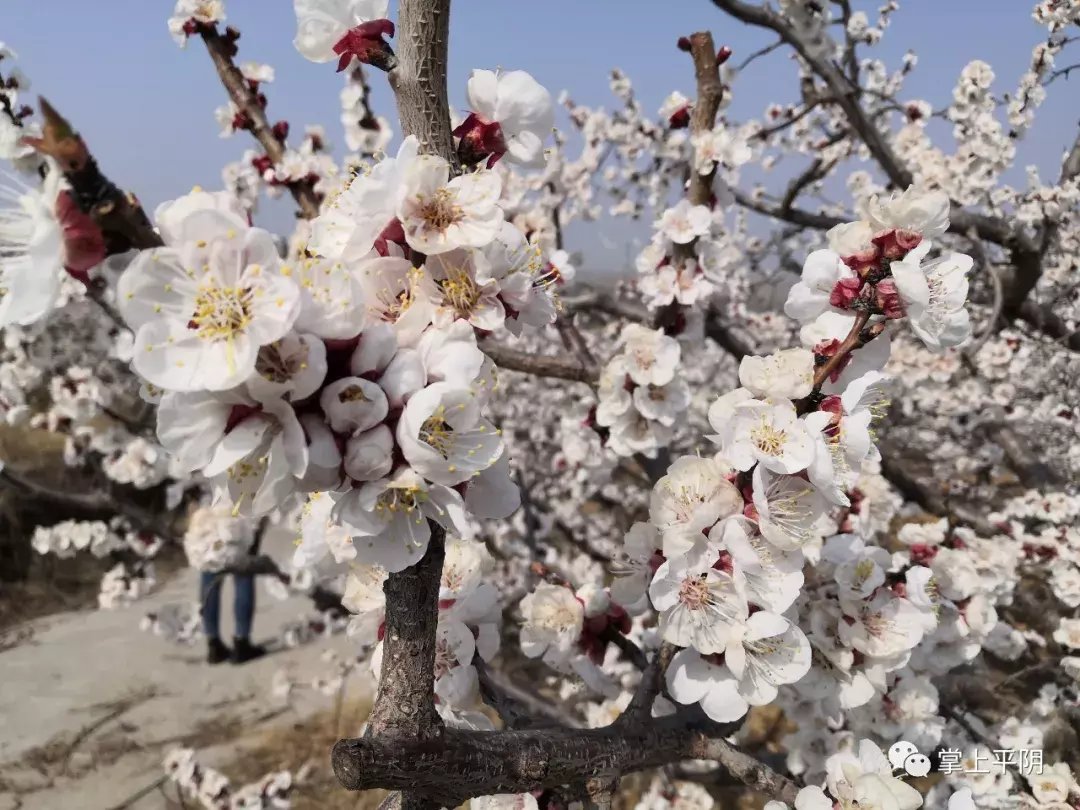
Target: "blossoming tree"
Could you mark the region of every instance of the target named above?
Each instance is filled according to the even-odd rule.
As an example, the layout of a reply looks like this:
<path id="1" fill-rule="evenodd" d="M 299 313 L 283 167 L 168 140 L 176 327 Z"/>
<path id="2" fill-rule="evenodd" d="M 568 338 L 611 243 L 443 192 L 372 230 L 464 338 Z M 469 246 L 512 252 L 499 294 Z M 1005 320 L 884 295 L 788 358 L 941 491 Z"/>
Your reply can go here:
<path id="1" fill-rule="evenodd" d="M 4 49 L 0 147 L 23 177 L 0 220 L 0 320 L 6 331 L 0 387 L 8 425 L 41 427 L 64 436 L 66 462 L 84 475 L 84 492 L 51 491 L 8 461 L 4 485 L 61 507 L 69 519 L 35 532 L 35 549 L 67 556 L 83 549 L 117 561 L 102 586 L 101 605 L 127 604 L 152 586 L 152 558 L 164 544 L 181 543 L 198 569 L 264 575 L 275 588 L 301 592 L 356 640 L 361 664 L 379 684 L 365 732 L 327 752 L 345 788 L 393 790 L 386 807 L 612 807 L 626 775 L 648 772 L 639 808 L 710 807 L 724 785 L 741 784 L 778 808 L 1073 807 L 1077 801 L 1080 604 L 1077 269 L 1080 138 L 1066 152 L 1056 180 L 1015 190 L 1001 180 L 1046 91 L 1071 68 L 1053 69 L 1080 24 L 1076 2 L 1040 1 L 1033 17 L 1047 31 L 1015 93 L 995 99 L 988 64 L 968 64 L 946 109 L 902 97 L 913 55 L 894 71 L 865 53 L 881 39 L 898 4 L 883 4 L 875 21 L 847 0 L 780 0 L 778 8 L 742 0 L 712 0 L 726 32 L 732 20 L 773 33 L 776 43 L 743 59 L 702 31 L 677 42 L 693 63 L 694 95 L 671 94 L 655 121 L 643 112 L 626 75 L 613 73 L 617 112 L 588 109 L 563 96 L 570 129 L 555 131 L 555 101 L 526 71 L 472 71 L 465 115 L 452 121 L 446 79 L 450 0 L 401 0 L 391 21 L 386 0 L 295 0 L 298 52 L 345 74 L 342 120 L 351 157 L 338 166 L 319 127 L 289 147 L 289 124 L 267 119 L 269 67 L 236 61 L 239 37 L 220 1 L 179 0 L 168 26 L 179 44 L 201 39 L 230 98 L 217 115 L 226 135 L 248 131 L 260 147 L 224 171 L 224 192 L 194 191 L 146 215 L 135 197 L 111 184 L 72 125 L 44 101 L 40 121 L 18 99 L 26 84 Z M 563 234 L 569 221 L 596 219 L 607 204 L 610 216 L 655 217 L 633 279 L 607 291 L 580 283 Z M 723 113 L 748 64 L 784 47 L 795 55 L 803 101 L 740 124 Z M 285 807 L 296 776 L 284 771 L 237 790 L 188 751 L 169 754 L 168 772 L 207 807 Z M 300 212 L 296 232 L 280 239 L 253 224 L 259 197 L 287 192 Z M 779 196 L 741 183 L 742 166 L 772 170 L 784 153 L 805 159 Z M 368 87 L 384 73 L 396 95 L 402 142 L 389 156 L 390 124 L 370 109 Z M 294 527 L 301 539 L 290 561 L 250 553 L 269 524 Z M 198 624 L 182 612 L 148 622 L 163 634 L 191 638 Z M 956 152 L 932 144 L 926 124 L 935 117 L 953 122 Z M 852 205 L 813 201 L 835 176 L 846 182 Z M 787 290 L 783 317 L 753 302 L 760 288 Z M 754 740 L 751 717 L 781 717 L 784 733 Z M 990 770 L 978 766 L 1007 751 L 1040 753 Z"/>

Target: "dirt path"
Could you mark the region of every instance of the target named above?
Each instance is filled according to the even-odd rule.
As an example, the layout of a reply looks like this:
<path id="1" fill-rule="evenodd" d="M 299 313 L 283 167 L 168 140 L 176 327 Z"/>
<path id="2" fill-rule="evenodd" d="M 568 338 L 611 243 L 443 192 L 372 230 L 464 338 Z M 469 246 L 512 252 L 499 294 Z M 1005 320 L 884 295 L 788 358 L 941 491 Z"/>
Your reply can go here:
<path id="1" fill-rule="evenodd" d="M 304 690 L 286 708 L 269 695 L 273 673 L 286 666 L 303 679 L 323 673 L 318 654 L 329 647 L 348 655 L 352 643 L 342 636 L 318 640 L 298 649 L 282 650 L 242 666 L 205 664 L 203 647 L 177 646 L 139 630 L 140 616 L 168 603 L 190 601 L 196 592 L 196 573 L 187 569 L 147 599 L 127 610 L 57 614 L 33 623 L 31 639 L 0 654 L 0 809 L 67 810 L 108 810 L 162 776 L 160 764 L 166 750 L 180 743 L 209 749 L 207 765 L 230 761 L 239 743 L 229 742 L 325 708 L 333 700 Z M 300 597 L 278 602 L 259 588 L 255 640 L 275 637 L 281 625 L 309 614 L 309 603 Z M 268 537 L 263 549 L 279 560 L 291 553 L 291 536 L 281 532 Z M 163 795 L 154 791 L 127 808 L 137 810 L 165 807 Z M 224 635 L 231 637 L 231 586 L 223 603 Z M 367 688 L 367 684 L 353 685 L 352 695 Z"/>

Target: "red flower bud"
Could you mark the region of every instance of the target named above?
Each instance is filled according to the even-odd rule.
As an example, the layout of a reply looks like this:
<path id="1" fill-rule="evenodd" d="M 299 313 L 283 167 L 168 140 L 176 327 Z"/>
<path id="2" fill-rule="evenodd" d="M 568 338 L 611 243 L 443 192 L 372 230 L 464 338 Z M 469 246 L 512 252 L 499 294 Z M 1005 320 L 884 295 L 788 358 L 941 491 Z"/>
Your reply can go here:
<path id="1" fill-rule="evenodd" d="M 689 105 L 685 105 L 673 113 L 669 118 L 669 125 L 671 129 L 680 129 L 685 128 L 689 125 L 691 118 L 690 108 Z"/>
<path id="2" fill-rule="evenodd" d="M 689 38 L 685 36 L 680 36 L 677 41 L 677 46 L 680 51 L 689 52 L 691 51 L 691 43 Z"/>
<path id="3" fill-rule="evenodd" d="M 401 244 L 405 244 L 405 237 L 402 225 L 399 219 L 393 218 L 384 228 L 376 239 L 374 245 L 375 250 L 382 256 L 389 256 L 388 243 L 391 242 Z"/>
<path id="4" fill-rule="evenodd" d="M 286 141 L 290 129 L 289 124 L 287 121 L 282 120 L 275 123 L 272 128 L 272 133 L 276 139 L 282 142 Z"/>
<path id="5" fill-rule="evenodd" d="M 458 146 L 458 157 L 465 166 L 473 166 L 487 158 L 489 168 L 494 166 L 507 150 L 500 124 L 496 122 L 489 122 L 475 113 L 470 113 L 468 117 L 451 133 L 460 139 Z"/>
<path id="6" fill-rule="evenodd" d="M 729 60 L 732 54 L 732 49 L 726 45 L 720 48 L 717 53 L 716 60 L 717 66 L 721 66 Z"/>
<path id="7" fill-rule="evenodd" d="M 345 70 L 351 63 L 354 57 L 363 64 L 368 64 L 388 72 L 397 66 L 397 59 L 390 46 L 382 37 L 386 36 L 393 37 L 395 32 L 394 23 L 387 19 L 368 21 L 351 29 L 333 46 L 333 52 L 339 56 L 337 72 Z"/>
<path id="8" fill-rule="evenodd" d="M 936 556 L 938 552 L 938 547 L 920 543 L 915 543 L 910 548 L 911 563 L 919 565 L 928 565 Z"/>

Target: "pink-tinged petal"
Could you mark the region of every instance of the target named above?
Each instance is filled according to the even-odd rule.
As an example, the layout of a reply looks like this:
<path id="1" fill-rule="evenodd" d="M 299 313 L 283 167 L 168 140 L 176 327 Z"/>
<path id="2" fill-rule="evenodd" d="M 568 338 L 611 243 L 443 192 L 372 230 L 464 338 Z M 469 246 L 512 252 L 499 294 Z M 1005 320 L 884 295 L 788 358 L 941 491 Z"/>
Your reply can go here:
<path id="1" fill-rule="evenodd" d="M 73 276 L 84 282 L 88 282 L 88 271 L 105 259 L 106 247 L 103 235 L 97 225 L 91 217 L 80 210 L 69 191 L 61 191 L 57 198 L 55 214 L 63 230 L 64 250 L 64 267 Z"/>

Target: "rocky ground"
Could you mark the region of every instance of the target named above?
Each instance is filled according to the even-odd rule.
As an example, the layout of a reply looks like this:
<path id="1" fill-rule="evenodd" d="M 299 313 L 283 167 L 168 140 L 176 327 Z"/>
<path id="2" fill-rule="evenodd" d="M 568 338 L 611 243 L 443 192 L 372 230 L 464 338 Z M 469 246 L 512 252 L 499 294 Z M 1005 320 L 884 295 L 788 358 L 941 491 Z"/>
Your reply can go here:
<path id="1" fill-rule="evenodd" d="M 336 723 L 335 698 L 301 689 L 287 706 L 269 694 L 275 671 L 287 667 L 301 680 L 324 674 L 318 657 L 325 648 L 348 654 L 351 644 L 344 636 L 318 640 L 296 650 L 276 648 L 264 658 L 241 666 L 205 664 L 203 647 L 176 646 L 138 628 L 141 616 L 170 603 L 191 601 L 196 592 L 196 573 L 188 568 L 162 585 L 155 594 L 126 610 L 111 612 L 92 610 L 54 614 L 19 627 L 21 641 L 0 653 L 0 809 L 67 810 L 147 810 L 172 806 L 158 787 L 138 796 L 161 778 L 163 753 L 177 744 L 199 748 L 206 764 L 223 768 L 248 756 L 250 748 L 290 727 L 299 728 L 324 712 Z M 309 602 L 296 596 L 281 602 L 267 595 L 260 586 L 255 638 L 275 640 L 281 625 L 309 614 Z M 291 536 L 281 533 L 268 537 L 263 549 L 278 560 L 291 553 Z M 354 678 L 347 691 L 346 706 L 366 702 L 372 686 Z M 270 767 L 298 767 L 307 755 L 317 760 L 321 752 L 301 752 L 285 751 Z M 227 587 L 223 604 L 224 634 L 230 638 L 231 588 Z"/>

